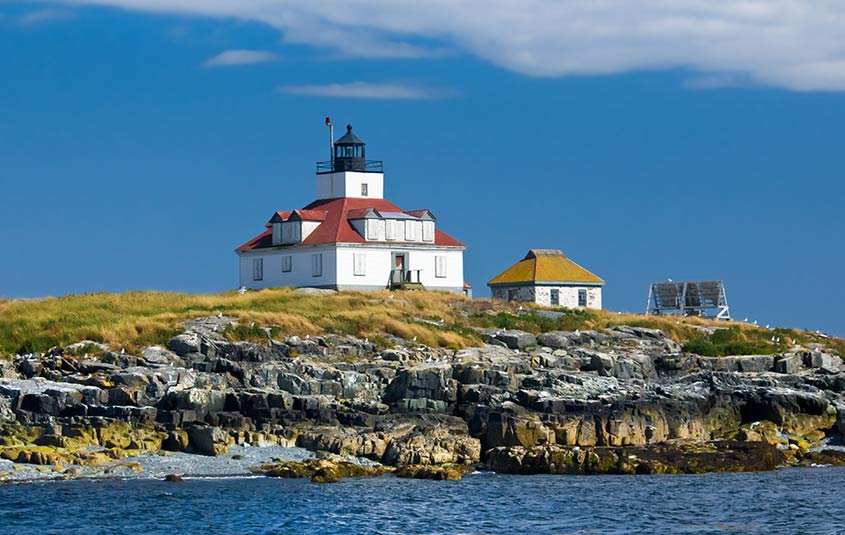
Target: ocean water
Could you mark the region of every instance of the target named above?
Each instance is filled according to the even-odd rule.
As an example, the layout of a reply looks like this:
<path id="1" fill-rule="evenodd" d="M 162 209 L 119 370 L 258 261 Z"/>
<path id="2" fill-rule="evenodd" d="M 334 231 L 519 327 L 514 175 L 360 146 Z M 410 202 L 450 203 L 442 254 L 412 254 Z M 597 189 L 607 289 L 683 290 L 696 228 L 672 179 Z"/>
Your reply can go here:
<path id="1" fill-rule="evenodd" d="M 656 476 L 511 476 L 477 472 L 458 482 L 400 480 L 393 477 L 347 480 L 339 484 L 317 485 L 305 481 L 262 478 L 206 478 L 173 483 L 151 480 L 121 480 L 41 482 L 0 486 L 0 533 L 17 534 L 204 534 L 592 534 L 646 533 L 651 534 L 845 534 L 845 468 L 820 467 L 782 470 L 768 473 Z"/>

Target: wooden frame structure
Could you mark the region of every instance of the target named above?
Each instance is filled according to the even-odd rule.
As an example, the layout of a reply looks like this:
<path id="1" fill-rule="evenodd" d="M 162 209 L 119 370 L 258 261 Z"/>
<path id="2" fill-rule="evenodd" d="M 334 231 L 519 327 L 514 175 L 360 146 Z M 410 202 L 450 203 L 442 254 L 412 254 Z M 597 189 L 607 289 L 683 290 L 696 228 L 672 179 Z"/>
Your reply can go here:
<path id="1" fill-rule="evenodd" d="M 676 282 L 671 280 L 666 282 L 657 282 L 650 285 L 646 311 L 646 315 L 680 315 L 690 317 L 700 317 L 727 321 L 731 319 L 723 281 L 696 281 Z"/>

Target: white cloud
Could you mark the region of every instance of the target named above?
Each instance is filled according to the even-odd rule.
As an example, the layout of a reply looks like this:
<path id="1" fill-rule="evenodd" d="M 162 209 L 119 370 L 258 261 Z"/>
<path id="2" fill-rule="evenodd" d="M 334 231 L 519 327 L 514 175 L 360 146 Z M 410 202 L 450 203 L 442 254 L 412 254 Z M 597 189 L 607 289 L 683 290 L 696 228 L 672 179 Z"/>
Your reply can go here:
<path id="1" fill-rule="evenodd" d="M 206 67 L 221 67 L 245 65 L 271 62 L 279 59 L 275 54 L 267 51 L 255 50 L 227 50 L 207 60 L 203 65 Z"/>
<path id="2" fill-rule="evenodd" d="M 299 0 L 63 0 L 67 3 L 107 5 L 135 10 L 259 21 L 282 31 L 285 41 L 328 48 L 339 54 L 354 57 L 419 57 L 447 49 L 461 50 L 507 69 L 533 76 L 608 74 L 644 69 L 687 68 L 702 73 L 738 72 L 754 82 L 798 90 L 845 90 L 845 46 L 841 36 L 845 23 L 845 1 L 836 0 L 488 0 L 482 3 L 476 0 L 325 0 L 306 2 Z"/>
<path id="3" fill-rule="evenodd" d="M 64 9 L 46 8 L 28 12 L 19 16 L 16 20 L 19 25 L 26 26 L 30 26 L 47 23 L 67 21 L 75 18 L 76 16 L 74 12 Z"/>
<path id="4" fill-rule="evenodd" d="M 427 88 L 401 83 L 371 83 L 358 81 L 349 83 L 334 83 L 322 85 L 293 85 L 280 87 L 279 91 L 287 94 L 305 96 L 314 96 L 334 98 L 394 100 L 422 100 L 449 96 L 455 93 L 447 90 Z"/>

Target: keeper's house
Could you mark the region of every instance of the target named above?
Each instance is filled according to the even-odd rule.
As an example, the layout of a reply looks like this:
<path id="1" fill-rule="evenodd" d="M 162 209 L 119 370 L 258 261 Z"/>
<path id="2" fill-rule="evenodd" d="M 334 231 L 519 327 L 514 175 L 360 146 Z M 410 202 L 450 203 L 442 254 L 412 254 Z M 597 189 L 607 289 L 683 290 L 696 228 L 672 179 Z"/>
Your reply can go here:
<path id="1" fill-rule="evenodd" d="M 365 143 L 353 133 L 349 124 L 346 134 L 332 144 L 332 161 L 318 162 L 316 179 L 317 199 L 303 209 L 275 212 L 265 225 L 267 229 L 235 250 L 239 258 L 240 286 L 252 289 L 284 286 L 363 290 L 382 289 L 428 289 L 470 292 L 463 275 L 463 255 L 466 245 L 439 230 L 436 216 L 428 209 L 405 211 L 384 199 L 384 178 L 382 161 L 365 160 Z"/>
<path id="2" fill-rule="evenodd" d="M 524 258 L 488 282 L 493 298 L 508 301 L 516 301 L 531 302 L 547 306 L 560 306 L 572 308 L 587 308 L 600 309 L 602 305 L 602 294 L 603 280 L 566 257 L 560 250 L 531 249 Z"/>

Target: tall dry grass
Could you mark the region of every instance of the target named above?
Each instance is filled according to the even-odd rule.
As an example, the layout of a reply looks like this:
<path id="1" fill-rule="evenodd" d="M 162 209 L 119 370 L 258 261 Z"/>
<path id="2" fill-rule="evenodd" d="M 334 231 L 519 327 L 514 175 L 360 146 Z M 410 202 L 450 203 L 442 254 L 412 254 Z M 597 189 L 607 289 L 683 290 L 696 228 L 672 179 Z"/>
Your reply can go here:
<path id="1" fill-rule="evenodd" d="M 620 324 L 660 329 L 680 344 L 705 337 L 697 327 L 707 326 L 724 328 L 727 324 L 694 318 L 659 317 L 588 310 L 570 310 L 562 317 L 551 320 L 531 312 L 540 307 L 480 299 L 471 300 L 461 295 L 443 292 L 343 292 L 315 295 L 299 293 L 286 287 L 245 293 L 193 294 L 158 292 L 99 293 L 32 300 L 0 300 L 0 355 L 43 351 L 87 339 L 108 344 L 115 350 L 123 348 L 133 353 L 145 346 L 164 343 L 181 329 L 182 322 L 201 316 L 220 314 L 236 317 L 242 325 L 276 326 L 274 331 L 281 334 L 314 335 L 329 333 L 349 334 L 381 341 L 389 334 L 434 347 L 464 347 L 482 342 L 473 327 L 517 328 L 537 333 L 545 330 L 606 329 Z M 731 323 L 736 332 L 731 334 L 733 341 L 765 344 L 774 331 L 743 324 Z M 778 336 L 799 342 L 824 341 L 810 333 L 780 330 Z M 828 339 L 827 346 L 845 350 L 845 341 Z"/>
<path id="2" fill-rule="evenodd" d="M 415 321 L 414 317 L 427 316 L 442 318 L 451 325 L 460 319 L 453 304 L 466 299 L 460 296 L 434 292 L 342 292 L 324 295 L 308 295 L 281 288 L 239 294 L 235 292 L 196 295 L 161 292 L 131 292 L 120 294 L 100 293 L 31 300 L 15 300 L 0 302 L 0 354 L 34 352 L 87 339 L 132 351 L 148 345 L 163 343 L 180 330 L 180 323 L 193 318 L 221 313 L 238 318 L 241 323 L 255 322 L 263 326 L 277 326 L 281 332 L 300 335 L 327 333 L 351 334 L 366 337 L 388 334 L 410 339 L 417 336 L 418 342 L 433 346 L 456 347 L 479 342 L 476 337 L 463 335 Z"/>

